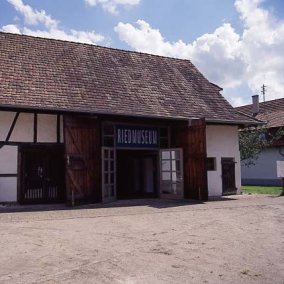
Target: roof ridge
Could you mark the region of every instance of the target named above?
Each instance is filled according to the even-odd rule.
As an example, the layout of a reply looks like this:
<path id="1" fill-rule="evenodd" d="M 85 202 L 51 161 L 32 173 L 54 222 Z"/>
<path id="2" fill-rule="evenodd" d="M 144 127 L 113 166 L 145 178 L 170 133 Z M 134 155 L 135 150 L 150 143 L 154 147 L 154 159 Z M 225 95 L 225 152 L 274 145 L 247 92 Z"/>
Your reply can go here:
<path id="1" fill-rule="evenodd" d="M 263 102 L 259 102 L 259 105 L 264 105 L 269 103 L 273 103 L 279 101 L 283 101 L 284 104 L 284 98 L 276 98 L 278 99 L 274 99 L 267 101 Z M 245 107 L 252 106 L 252 103 L 244 105 L 236 107 L 234 108 L 238 109 L 236 108 L 241 108 Z"/>
<path id="2" fill-rule="evenodd" d="M 167 56 L 163 55 L 153 54 L 145 52 L 136 51 L 119 48 L 111 47 L 95 44 L 80 42 L 72 41 L 63 39 L 59 39 L 51 38 L 40 36 L 34 36 L 30 35 L 13 33 L 9 32 L 0 31 L 0 34 L 5 34 L 22 37 L 32 38 L 36 38 L 50 41 L 54 41 L 74 44 L 92 46 L 104 49 L 114 50 L 123 52 L 128 53 L 132 53 L 145 55 L 169 59 L 181 61 L 185 61 L 190 63 L 197 69 L 190 59 L 180 58 Z M 199 70 L 198 71 L 201 73 Z"/>

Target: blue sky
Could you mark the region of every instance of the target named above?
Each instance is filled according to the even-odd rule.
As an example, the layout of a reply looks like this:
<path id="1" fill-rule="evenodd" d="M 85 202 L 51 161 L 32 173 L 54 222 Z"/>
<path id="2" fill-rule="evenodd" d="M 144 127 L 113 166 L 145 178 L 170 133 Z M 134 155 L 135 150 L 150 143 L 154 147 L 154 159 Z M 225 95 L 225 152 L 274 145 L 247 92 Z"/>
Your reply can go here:
<path id="1" fill-rule="evenodd" d="M 266 99 L 284 98 L 284 0 L 128 0 L 0 0 L 0 31 L 18 33 L 68 40 L 77 41 L 168 56 L 190 59 L 209 80 L 223 88 L 223 94 L 234 106 L 249 103 L 253 94 L 260 94 L 261 84 L 267 85 Z"/>

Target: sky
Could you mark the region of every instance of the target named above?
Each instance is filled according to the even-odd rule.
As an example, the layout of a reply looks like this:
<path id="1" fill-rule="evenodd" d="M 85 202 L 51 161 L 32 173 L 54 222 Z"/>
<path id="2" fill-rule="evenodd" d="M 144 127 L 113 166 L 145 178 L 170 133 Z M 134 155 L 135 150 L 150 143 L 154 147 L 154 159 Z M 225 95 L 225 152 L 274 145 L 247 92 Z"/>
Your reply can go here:
<path id="1" fill-rule="evenodd" d="M 256 94 L 260 95 L 260 101 L 264 100 L 260 89 L 262 85 L 266 86 L 265 100 L 284 98 L 284 0 L 278 0 L 0 0 L 0 30 L 6 32 L 24 34 L 86 43 L 191 60 L 194 65 L 204 74 L 207 79 L 223 88 L 222 94 L 233 106 L 237 106 L 251 103 L 251 96 Z"/>

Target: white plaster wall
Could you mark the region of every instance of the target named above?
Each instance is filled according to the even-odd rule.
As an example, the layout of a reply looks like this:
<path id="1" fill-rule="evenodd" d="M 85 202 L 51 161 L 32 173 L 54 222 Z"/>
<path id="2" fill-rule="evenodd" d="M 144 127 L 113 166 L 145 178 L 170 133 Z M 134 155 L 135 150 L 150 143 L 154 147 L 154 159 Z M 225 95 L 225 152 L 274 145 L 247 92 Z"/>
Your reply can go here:
<path id="1" fill-rule="evenodd" d="M 264 150 L 260 155 L 259 153 L 259 158 L 255 161 L 255 165 L 252 165 L 249 167 L 242 165 L 241 171 L 242 175 L 242 179 L 251 179 L 256 180 L 263 181 L 263 184 L 265 184 L 265 180 L 279 180 L 279 184 L 281 184 L 280 179 L 281 178 L 277 178 L 277 170 L 276 161 L 284 161 L 284 157 L 279 153 L 279 149 L 277 148 L 269 148 Z"/>
<path id="2" fill-rule="evenodd" d="M 16 142 L 33 142 L 33 129 L 34 115 L 29 113 L 20 113 L 9 141 Z M 11 125 L 7 126 L 10 127 Z"/>
<path id="3" fill-rule="evenodd" d="M 0 177 L 0 202 L 17 202 L 17 177 Z"/>
<path id="4" fill-rule="evenodd" d="M 222 187 L 221 158 L 234 158 L 235 162 L 235 169 L 236 186 L 238 190 L 237 193 L 240 193 L 241 182 L 240 157 L 238 137 L 238 126 L 214 125 L 207 125 L 206 128 L 207 157 L 216 157 L 216 171 L 208 171 L 208 191 L 209 197 L 217 197 L 222 195 Z"/>
<path id="5" fill-rule="evenodd" d="M 37 142 L 41 142 L 56 143 L 57 141 L 57 117 L 56 115 L 42 114 L 38 114 L 37 120 L 38 118 L 37 124 L 38 128 L 37 129 Z"/>
<path id="6" fill-rule="evenodd" d="M 3 174 L 17 174 L 18 149 L 18 147 L 16 146 L 5 146 L 0 149 L 0 173 Z M 0 202 L 16 202 L 17 200 L 17 177 L 0 177 Z"/>
<path id="7" fill-rule="evenodd" d="M 18 151 L 18 147 L 16 146 L 2 146 L 4 147 L 0 148 L 0 174 L 17 174 L 17 167 Z"/>
<path id="8" fill-rule="evenodd" d="M 16 113 L 12 112 L 10 112 L 0 111 L 0 141 L 4 141 L 6 138 L 13 120 Z"/>

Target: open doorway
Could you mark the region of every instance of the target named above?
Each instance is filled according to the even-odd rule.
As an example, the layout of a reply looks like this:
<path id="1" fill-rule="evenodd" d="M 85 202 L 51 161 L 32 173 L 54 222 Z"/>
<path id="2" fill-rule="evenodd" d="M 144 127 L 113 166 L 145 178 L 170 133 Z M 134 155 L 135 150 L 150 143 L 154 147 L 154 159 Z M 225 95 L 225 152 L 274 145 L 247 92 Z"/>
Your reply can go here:
<path id="1" fill-rule="evenodd" d="M 235 177 L 235 163 L 234 158 L 223 158 L 221 159 L 222 173 L 222 191 L 223 195 L 227 195 L 236 194 L 237 191 Z"/>
<path id="2" fill-rule="evenodd" d="M 157 185 L 157 174 L 158 152 L 154 151 L 146 150 L 148 151 L 140 150 L 117 150 L 117 196 L 119 199 L 138 198 L 152 198 L 158 196 Z"/>
<path id="3" fill-rule="evenodd" d="M 52 203 L 63 202 L 65 193 L 64 172 L 64 149 L 62 145 L 54 145 L 50 146 L 44 145 L 39 146 L 37 145 L 23 145 L 20 150 L 21 156 L 21 185 L 18 199 L 21 204 L 33 204 Z"/>

